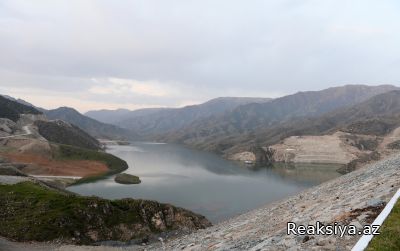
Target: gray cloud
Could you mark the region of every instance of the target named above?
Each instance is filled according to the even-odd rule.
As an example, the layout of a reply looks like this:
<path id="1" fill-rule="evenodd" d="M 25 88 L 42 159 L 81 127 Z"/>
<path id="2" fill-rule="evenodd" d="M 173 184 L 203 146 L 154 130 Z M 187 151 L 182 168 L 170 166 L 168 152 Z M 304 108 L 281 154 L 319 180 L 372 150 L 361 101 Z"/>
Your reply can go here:
<path id="1" fill-rule="evenodd" d="M 55 97 L 77 93 L 85 98 L 85 106 L 81 100 L 75 104 L 82 110 L 93 108 L 95 104 L 113 107 L 117 106 L 133 108 L 147 106 L 175 106 L 193 102 L 200 102 L 212 97 L 228 95 L 241 96 L 274 96 L 297 91 L 321 89 L 329 86 L 353 83 L 376 84 L 398 84 L 400 74 L 398 70 L 400 65 L 399 3 L 395 1 L 326 1 L 308 0 L 265 1 L 257 0 L 249 2 L 236 0 L 172 1 L 151 0 L 141 1 L 21 1 L 12 0 L 0 2 L 0 69 L 1 91 L 27 98 L 39 92 L 59 93 Z M 133 81 L 132 89 L 124 93 L 112 92 L 106 94 L 92 91 L 101 88 L 112 88 L 113 84 L 105 80 L 114 78 Z M 46 106 L 57 104 L 56 99 L 46 105 L 46 98 L 41 105 Z"/>

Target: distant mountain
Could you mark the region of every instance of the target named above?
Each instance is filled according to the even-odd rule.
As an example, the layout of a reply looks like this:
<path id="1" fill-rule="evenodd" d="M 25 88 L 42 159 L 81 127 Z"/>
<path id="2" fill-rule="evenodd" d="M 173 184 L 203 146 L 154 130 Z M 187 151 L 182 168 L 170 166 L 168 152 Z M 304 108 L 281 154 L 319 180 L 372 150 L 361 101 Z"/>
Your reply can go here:
<path id="1" fill-rule="evenodd" d="M 125 129 L 120 128 L 116 126 L 103 123 L 88 117 L 81 114 L 73 108 L 65 107 L 61 107 L 53 110 L 46 110 L 45 114 L 49 119 L 54 120 L 63 120 L 70 123 L 75 125 L 82 129 L 91 135 L 98 138 L 115 139 L 131 139 L 135 136 L 132 133 Z"/>
<path id="2" fill-rule="evenodd" d="M 89 111 L 84 114 L 84 115 L 104 123 L 113 124 L 117 124 L 122 121 L 127 119 L 131 119 L 142 116 L 146 116 L 151 114 L 162 110 L 167 109 L 168 108 L 144 108 L 146 109 L 141 109 L 132 111 L 127 109 L 107 110 L 101 110 Z"/>
<path id="3" fill-rule="evenodd" d="M 10 98 L 0 95 L 0 118 L 7 118 L 15 122 L 16 121 L 20 118 L 20 114 L 41 114 L 41 112 L 31 106 L 26 105 L 16 101 L 10 99 Z"/>
<path id="4" fill-rule="evenodd" d="M 241 105 L 253 103 L 263 103 L 268 102 L 272 99 L 266 98 L 229 97 L 220 97 L 201 104 L 188 106 L 181 108 L 160 108 L 142 109 L 126 113 L 121 117 L 119 122 L 113 122 L 118 126 L 129 129 L 144 137 L 151 137 L 155 135 L 165 134 L 165 133 L 180 129 L 190 124 L 194 121 L 199 120 L 213 116 L 220 116 L 226 112 L 230 112 Z M 110 116 L 110 110 L 106 113 L 98 112 L 90 112 L 91 116 L 100 117 Z"/>
<path id="5" fill-rule="evenodd" d="M 75 146 L 88 149 L 97 150 L 101 148 L 101 145 L 99 141 L 78 127 L 61 120 L 46 121 L 38 120 L 33 123 L 37 126 L 40 135 L 41 135 L 49 141 L 56 143 Z"/>
<path id="6" fill-rule="evenodd" d="M 301 92 L 273 100 L 267 103 L 242 105 L 232 111 L 221 116 L 214 116 L 210 118 L 201 120 L 197 120 L 188 125 L 184 128 L 159 137 L 159 140 L 171 142 L 177 142 L 187 144 L 201 149 L 223 153 L 238 148 L 257 144 L 266 140 L 263 136 L 270 138 L 271 136 L 276 137 L 279 133 L 271 134 L 271 130 L 274 129 L 279 131 L 283 124 L 299 118 L 310 118 L 310 120 L 323 114 L 341 108 L 346 108 L 364 101 L 374 96 L 387 92 L 399 89 L 396 87 L 387 85 L 377 86 L 353 85 L 331 88 L 320 91 Z M 298 124 L 299 128 L 303 125 Z"/>
<path id="7" fill-rule="evenodd" d="M 331 133 L 339 130 L 351 133 L 358 134 L 381 136 L 386 135 L 394 129 L 400 126 L 400 91 L 397 90 L 377 95 L 365 101 L 350 107 L 341 108 L 314 118 L 300 118 L 283 123 L 279 125 L 261 130 L 252 135 L 243 135 L 236 143 L 237 145 L 246 146 L 248 147 L 255 144 L 265 146 L 277 143 L 280 140 L 290 136 L 313 135 L 319 135 Z M 233 147 L 230 151 L 234 150 Z"/>
<path id="8" fill-rule="evenodd" d="M 340 129 L 344 131 L 360 134 L 381 135 L 385 135 L 400 125 L 400 90 L 395 90 L 375 96 L 361 103 L 345 109 L 341 109 L 327 114 L 312 123 L 313 127 L 317 126 L 324 131 L 335 129 Z"/>

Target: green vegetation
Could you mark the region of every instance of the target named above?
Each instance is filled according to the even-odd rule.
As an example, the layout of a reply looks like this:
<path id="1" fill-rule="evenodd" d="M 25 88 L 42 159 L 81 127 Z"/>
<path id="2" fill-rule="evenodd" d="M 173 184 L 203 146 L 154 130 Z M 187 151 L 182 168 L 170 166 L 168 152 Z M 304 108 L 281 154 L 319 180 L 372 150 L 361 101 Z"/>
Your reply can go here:
<path id="1" fill-rule="evenodd" d="M 30 182 L 24 182 L 12 185 L 0 185 L 0 235 L 18 241 L 46 241 L 59 240 L 70 243 L 88 244 L 105 240 L 115 240 L 126 241 L 147 236 L 164 231 L 187 227 L 191 229 L 202 228 L 209 225 L 208 221 L 203 217 L 186 210 L 169 205 L 151 201 L 128 199 L 116 200 L 112 201 L 95 197 L 85 197 L 64 193 L 44 187 L 43 185 Z M 155 218 L 160 219 L 157 221 L 151 220 Z"/>
<path id="2" fill-rule="evenodd" d="M 122 174 L 117 174 L 114 180 L 115 180 L 115 182 L 122 184 L 140 184 L 141 182 L 140 178 L 138 176 L 132 175 L 125 173 L 120 173 Z"/>
<path id="3" fill-rule="evenodd" d="M 76 183 L 89 182 L 122 172 L 128 168 L 128 164 L 123 160 L 113 155 L 103 152 L 87 149 L 85 149 L 68 145 L 53 145 L 53 158 L 60 160 L 88 160 L 99 161 L 105 163 L 110 170 L 106 173 L 101 175 L 84 178 L 80 180 Z"/>
<path id="4" fill-rule="evenodd" d="M 400 250 L 400 201 L 398 201 L 394 207 L 391 213 L 385 221 L 381 227 L 380 231 L 380 235 L 374 237 L 366 250 L 371 251 L 385 251 Z"/>

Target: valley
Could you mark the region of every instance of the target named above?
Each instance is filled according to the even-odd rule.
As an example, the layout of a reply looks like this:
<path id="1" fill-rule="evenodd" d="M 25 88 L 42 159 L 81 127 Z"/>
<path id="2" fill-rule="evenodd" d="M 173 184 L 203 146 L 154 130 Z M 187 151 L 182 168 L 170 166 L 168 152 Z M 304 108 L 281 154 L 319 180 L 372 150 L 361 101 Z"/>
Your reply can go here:
<path id="1" fill-rule="evenodd" d="M 0 102 L 6 105 L 0 107 L 3 115 L 0 127 L 1 134 L 0 143 L 0 196 L 1 204 L 0 235 L 14 241 L 48 241 L 79 244 L 94 244 L 95 242 L 107 240 L 126 241 L 134 239 L 140 243 L 144 240 L 153 239 L 162 232 L 174 232 L 182 234 L 211 225 L 207 219 L 190 211 L 167 204 L 162 204 L 152 201 L 135 199 L 109 200 L 93 197 L 80 196 L 64 189 L 68 186 L 76 183 L 92 182 L 122 172 L 128 168 L 127 162 L 104 151 L 104 146 L 96 139 L 78 127 L 62 120 L 48 120 L 46 116 L 32 107 L 1 97 Z M 1 241 L 0 249 L 3 249 Z"/>
<path id="2" fill-rule="evenodd" d="M 12 210 L 6 212 L 3 224 L 11 226 L 13 221 L 19 221 L 18 225 L 0 234 L 15 241 L 54 241 L 63 244 L 95 244 L 100 241 L 128 242 L 131 249 L 142 250 L 137 244 L 146 244 L 150 250 L 160 248 L 157 238 L 162 237 L 169 249 L 203 250 L 250 249 L 278 247 L 283 250 L 300 246 L 302 250 L 317 246 L 336 246 L 348 251 L 355 242 L 357 237 L 340 240 L 333 238 L 321 240 L 317 238 L 300 243 L 297 239 L 282 236 L 283 222 L 288 220 L 297 221 L 295 213 L 312 222 L 318 218 L 328 222 L 338 219 L 343 223 L 355 222 L 354 212 L 367 212 L 356 217 L 358 225 L 368 224 L 380 211 L 382 207 L 368 206 L 372 200 L 380 199 L 383 206 L 399 186 L 396 179 L 400 134 L 400 91 L 394 86 L 371 86 L 351 85 L 312 92 L 302 92 L 276 99 L 260 98 L 218 98 L 202 104 L 180 108 L 153 108 L 134 111 L 116 110 L 91 111 L 85 115 L 67 107 L 51 110 L 39 109 L 29 103 L 1 97 L 0 140 L 0 194 Z M 40 229 L 38 234 L 19 235 L 20 227 L 26 227 L 28 232 L 37 231 L 27 219 L 12 218 L 13 213 L 22 209 L 18 205 L 20 199 L 29 198 L 28 189 L 45 198 L 40 204 L 47 208 L 46 196 L 62 201 L 62 196 L 73 196 L 70 202 L 78 207 L 64 212 L 64 204 L 56 202 L 60 207 L 55 209 L 66 213 L 68 224 L 74 225 L 74 217 L 82 212 L 77 209 L 89 210 L 93 203 L 102 205 L 114 212 L 126 207 L 133 216 L 112 218 L 106 213 L 98 212 L 88 218 L 104 220 L 105 225 L 97 226 L 89 219 L 77 233 L 59 231 L 44 240 Z M 116 175 L 134 178 L 134 182 L 116 181 Z M 331 194 L 338 194 L 334 207 L 323 209 L 332 203 Z M 367 193 L 350 192 L 346 189 L 365 189 Z M 49 223 L 33 215 L 39 225 Z M 253 225 L 262 220 L 266 225 Z M 368 187 L 376 183 L 374 190 Z M 16 197 L 11 191 L 19 191 Z"/>
<path id="3" fill-rule="evenodd" d="M 344 251 L 400 251 L 400 4 L 396 1 L 233 1 L 229 0 L 183 1 L 98 1 L 60 0 L 54 1 L 0 0 L 0 251 Z"/>

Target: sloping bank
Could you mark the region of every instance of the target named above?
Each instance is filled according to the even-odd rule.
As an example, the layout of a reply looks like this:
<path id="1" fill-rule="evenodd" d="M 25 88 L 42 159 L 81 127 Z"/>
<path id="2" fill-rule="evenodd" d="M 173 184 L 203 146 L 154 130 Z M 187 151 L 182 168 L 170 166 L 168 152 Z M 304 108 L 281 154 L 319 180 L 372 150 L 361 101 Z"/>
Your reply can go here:
<path id="1" fill-rule="evenodd" d="M 171 231 L 178 233 L 187 233 L 193 230 L 206 227 L 211 225 L 206 218 L 184 209 L 152 201 L 131 199 L 109 200 L 93 197 L 84 197 L 54 189 L 41 182 L 29 177 L 0 176 L 0 235 L 15 241 L 55 241 L 63 243 L 86 244 L 91 244 L 101 241 L 128 241 L 135 240 L 139 243 L 145 242 L 159 234 Z"/>
<path id="2" fill-rule="evenodd" d="M 75 184 L 90 182 L 112 175 L 122 172 L 128 169 L 128 164 L 123 160 L 111 154 L 105 152 L 94 150 L 81 148 L 68 145 L 58 144 L 53 146 L 53 158 L 59 160 L 81 160 L 98 161 L 103 163 L 108 167 L 108 171 L 79 179 Z"/>
<path id="3" fill-rule="evenodd" d="M 305 191 L 300 194 L 268 205 L 262 208 L 254 210 L 212 227 L 195 233 L 165 242 L 166 250 L 315 250 L 350 250 L 361 236 L 352 236 L 346 235 L 342 237 L 333 235 L 329 236 L 304 236 L 287 235 L 287 222 L 305 225 L 315 225 L 317 220 L 327 225 L 336 222 L 340 224 L 351 224 L 361 228 L 366 224 L 371 224 L 376 217 L 400 186 L 400 154 L 391 158 L 365 167 L 331 181 Z M 146 250 L 160 250 L 161 244 L 157 243 L 150 246 Z M 144 250 L 141 246 L 136 250 Z"/>

